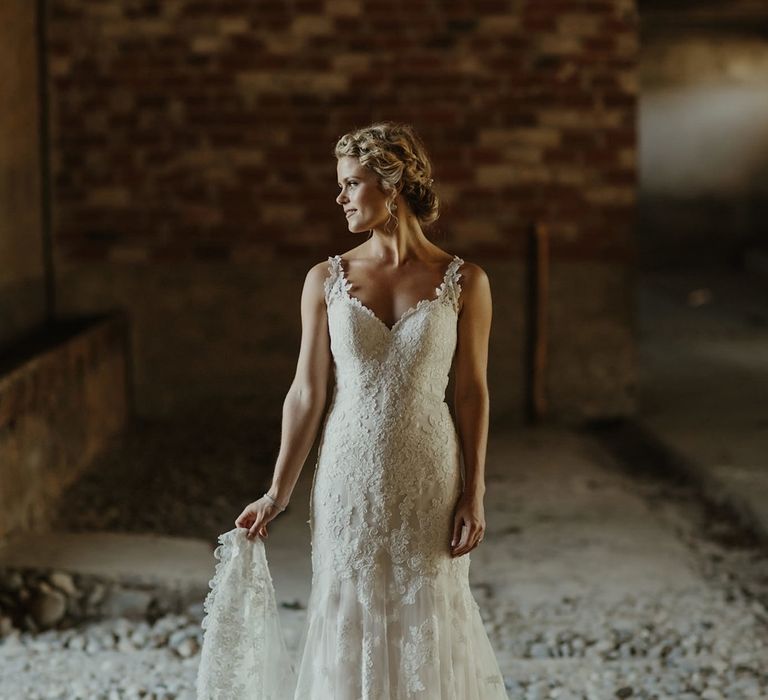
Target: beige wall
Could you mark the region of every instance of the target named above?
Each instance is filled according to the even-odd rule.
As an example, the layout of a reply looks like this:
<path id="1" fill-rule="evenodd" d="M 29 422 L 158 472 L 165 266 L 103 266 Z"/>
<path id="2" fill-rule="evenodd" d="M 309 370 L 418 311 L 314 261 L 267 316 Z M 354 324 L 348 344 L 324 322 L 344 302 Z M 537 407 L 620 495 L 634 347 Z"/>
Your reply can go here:
<path id="1" fill-rule="evenodd" d="M 59 267 L 57 302 L 62 312 L 98 312 L 122 306 L 131 317 L 131 340 L 137 411 L 144 415 L 163 415 L 185 410 L 241 407 L 271 425 L 280 418 L 282 401 L 294 374 L 300 339 L 300 292 L 307 269 L 319 260 L 314 258 L 248 266 L 172 263 L 160 270 L 157 266 L 98 264 Z M 556 262 L 551 269 L 550 335 L 549 362 L 546 379 L 551 412 L 559 419 L 570 421 L 632 413 L 633 407 L 634 364 L 630 296 L 631 286 L 620 267 L 596 262 Z M 525 388 L 524 269 L 520 262 L 482 262 L 491 282 L 494 307 L 489 356 L 489 380 L 492 420 L 521 421 Z"/>
<path id="2" fill-rule="evenodd" d="M 0 82 L 0 128 L 0 346 L 8 343 L 43 320 L 45 316 L 43 253 L 41 233 L 37 74 L 38 70 L 35 25 L 35 3 L 27 0 L 4 0 L 0 5 L 0 64 L 3 73 Z"/>

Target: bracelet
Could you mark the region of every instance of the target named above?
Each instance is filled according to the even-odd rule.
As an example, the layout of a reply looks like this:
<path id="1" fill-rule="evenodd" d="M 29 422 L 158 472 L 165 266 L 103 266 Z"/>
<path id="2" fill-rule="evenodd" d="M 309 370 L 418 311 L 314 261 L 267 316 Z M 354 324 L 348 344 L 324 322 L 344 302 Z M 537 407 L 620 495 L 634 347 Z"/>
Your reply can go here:
<path id="1" fill-rule="evenodd" d="M 287 503 L 286 506 L 281 506 L 269 493 L 265 493 L 264 496 L 265 497 L 281 512 L 285 511 L 285 510 L 287 506 Z"/>

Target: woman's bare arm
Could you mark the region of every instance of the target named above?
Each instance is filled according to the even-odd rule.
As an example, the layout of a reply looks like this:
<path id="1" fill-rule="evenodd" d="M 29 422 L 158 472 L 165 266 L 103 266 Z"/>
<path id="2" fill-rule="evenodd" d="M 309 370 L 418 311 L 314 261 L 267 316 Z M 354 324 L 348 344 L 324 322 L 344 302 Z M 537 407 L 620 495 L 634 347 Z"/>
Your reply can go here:
<path id="1" fill-rule="evenodd" d="M 317 433 L 325 407 L 332 359 L 331 354 L 323 283 L 328 273 L 327 261 L 312 267 L 306 275 L 301 296 L 301 311 L 302 333 L 296 372 L 283 403 L 281 441 L 269 493 L 282 506 L 287 505 Z M 249 537 L 258 534 L 266 538 L 266 523 L 278 514 L 279 510 L 264 497 L 247 505 L 235 522 L 236 526 L 249 528 Z"/>
<path id="2" fill-rule="evenodd" d="M 489 418 L 489 393 L 487 379 L 488 350 L 492 313 L 492 302 L 489 280 L 484 270 L 476 264 L 466 262 L 462 269 L 462 308 L 459 315 L 455 364 L 454 406 L 465 470 L 464 489 L 457 508 L 452 543 L 454 556 L 459 556 L 473 549 L 484 533 L 485 525 L 483 503 L 485 492 L 485 465 Z M 466 530 L 462 537 L 461 531 L 465 526 Z"/>
<path id="3" fill-rule="evenodd" d="M 283 404 L 281 439 L 281 444 L 275 467 L 270 494 L 280 503 L 285 504 L 289 501 L 299 475 L 317 434 L 325 407 L 331 361 L 330 345 L 323 282 L 328 273 L 327 261 L 312 267 L 306 275 L 301 298 L 302 333 L 296 372 Z"/>

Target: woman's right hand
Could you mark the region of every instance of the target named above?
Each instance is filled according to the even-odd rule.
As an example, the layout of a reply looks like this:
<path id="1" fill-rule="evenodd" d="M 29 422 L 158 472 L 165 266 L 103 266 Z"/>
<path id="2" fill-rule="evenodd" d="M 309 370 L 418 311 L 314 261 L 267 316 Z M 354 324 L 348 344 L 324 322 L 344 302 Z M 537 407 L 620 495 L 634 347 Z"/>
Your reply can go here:
<path id="1" fill-rule="evenodd" d="M 235 526 L 239 528 L 246 528 L 250 531 L 246 534 L 247 539 L 251 539 L 258 534 L 263 538 L 267 538 L 268 534 L 266 524 L 275 518 L 281 512 L 265 495 L 263 497 L 247 505 L 235 521 Z"/>

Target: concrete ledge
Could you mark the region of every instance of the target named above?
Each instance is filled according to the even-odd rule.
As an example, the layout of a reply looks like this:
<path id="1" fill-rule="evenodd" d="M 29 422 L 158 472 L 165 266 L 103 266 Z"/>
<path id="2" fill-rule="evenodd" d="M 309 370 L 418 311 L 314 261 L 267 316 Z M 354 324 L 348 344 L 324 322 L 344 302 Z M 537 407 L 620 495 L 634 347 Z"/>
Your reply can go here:
<path id="1" fill-rule="evenodd" d="M 123 313 L 112 316 L 63 320 L 35 332 L 0 352 L 0 538 L 19 532 L 47 530 L 48 513 L 62 491 L 79 476 L 105 447 L 109 439 L 122 431 L 130 413 L 127 318 Z"/>
<path id="2" fill-rule="evenodd" d="M 117 533 L 27 533 L 16 537 L 0 546 L 0 568 L 54 570 L 97 576 L 102 579 L 139 584 L 162 584 L 167 587 L 182 589 L 192 588 L 206 590 L 214 569 L 215 560 L 210 545 L 202 540 L 152 535 L 137 535 Z"/>
<path id="3" fill-rule="evenodd" d="M 55 628 L 63 629 L 89 620 L 109 618 L 133 618 L 152 620 L 170 613 L 180 614 L 191 606 L 201 607 L 215 569 L 215 559 L 208 544 L 199 540 L 157 536 L 102 533 L 63 533 L 37 534 L 27 533 L 0 546 L 0 637 L 11 627 L 34 631 Z"/>

